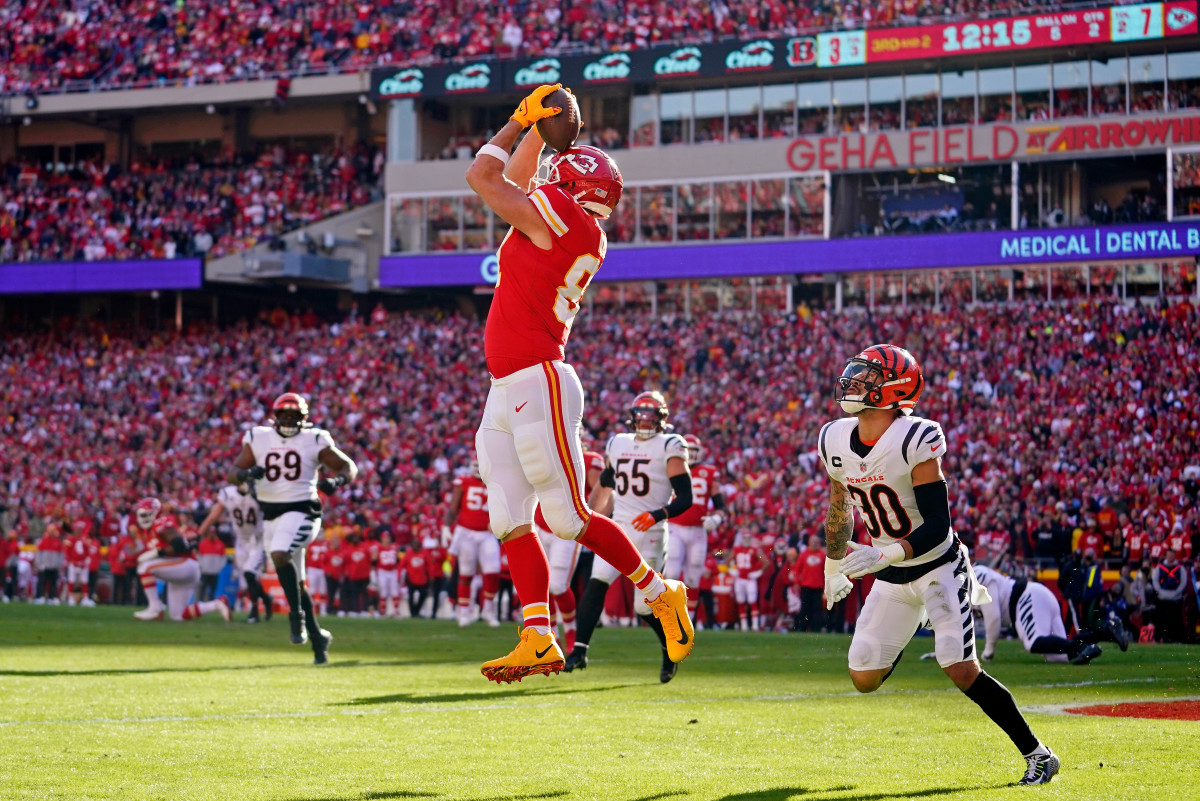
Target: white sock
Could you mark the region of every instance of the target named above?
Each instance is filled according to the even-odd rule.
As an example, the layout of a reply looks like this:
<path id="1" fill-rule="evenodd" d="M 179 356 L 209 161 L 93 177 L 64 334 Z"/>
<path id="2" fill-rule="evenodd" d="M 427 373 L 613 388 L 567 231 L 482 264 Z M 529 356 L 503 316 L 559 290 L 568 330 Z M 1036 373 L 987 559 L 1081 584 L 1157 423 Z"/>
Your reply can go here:
<path id="1" fill-rule="evenodd" d="M 656 598 L 666 591 L 666 586 L 661 577 L 656 573 L 654 577 L 642 591 L 644 596 L 648 601 Z"/>
<path id="2" fill-rule="evenodd" d="M 1039 756 L 1045 756 L 1050 754 L 1051 752 L 1046 746 L 1039 741 L 1038 746 L 1028 754 L 1023 755 L 1026 757 Z"/>

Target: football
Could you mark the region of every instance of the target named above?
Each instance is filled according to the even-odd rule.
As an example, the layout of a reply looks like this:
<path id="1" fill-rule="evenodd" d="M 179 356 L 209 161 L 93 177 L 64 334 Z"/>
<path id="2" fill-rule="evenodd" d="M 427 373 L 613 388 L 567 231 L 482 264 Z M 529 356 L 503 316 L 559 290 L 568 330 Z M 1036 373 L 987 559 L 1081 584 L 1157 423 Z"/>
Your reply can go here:
<path id="1" fill-rule="evenodd" d="M 578 104 L 574 95 L 564 89 L 558 89 L 543 99 L 543 108 L 558 107 L 563 110 L 558 114 L 539 120 L 536 125 L 539 134 L 546 143 L 557 152 L 562 152 L 573 146 L 579 135 L 582 125 Z"/>

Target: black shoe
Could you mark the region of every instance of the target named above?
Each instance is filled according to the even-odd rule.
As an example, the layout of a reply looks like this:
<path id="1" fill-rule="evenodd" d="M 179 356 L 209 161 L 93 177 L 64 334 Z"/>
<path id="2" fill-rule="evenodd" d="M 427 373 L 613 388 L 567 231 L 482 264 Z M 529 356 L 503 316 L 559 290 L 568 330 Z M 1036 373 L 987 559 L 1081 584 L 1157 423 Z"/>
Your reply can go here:
<path id="1" fill-rule="evenodd" d="M 568 673 L 578 668 L 581 670 L 586 668 L 588 664 L 587 652 L 587 648 L 581 648 L 577 646 L 567 658 L 564 663 L 563 671 Z"/>
<path id="2" fill-rule="evenodd" d="M 273 614 L 273 605 L 269 598 L 264 601 L 264 617 L 265 621 L 269 622 L 272 618 Z"/>
<path id="3" fill-rule="evenodd" d="M 1054 753 L 1048 752 L 1043 755 L 1034 755 L 1026 756 L 1027 764 L 1027 771 L 1017 785 L 1035 785 L 1048 783 L 1060 769 L 1060 761 Z"/>
<path id="4" fill-rule="evenodd" d="M 255 624 L 260 622 L 259 616 L 255 613 L 251 613 L 245 620 L 244 622 L 250 624 Z"/>
<path id="5" fill-rule="evenodd" d="M 290 637 L 291 643 L 295 645 L 304 645 L 308 640 L 308 635 L 305 629 L 304 615 L 301 613 L 289 613 Z"/>
<path id="6" fill-rule="evenodd" d="M 328 651 L 333 639 L 332 634 L 327 630 L 321 629 L 321 642 L 319 646 L 314 640 L 314 665 L 320 666 L 328 663 Z"/>
<path id="7" fill-rule="evenodd" d="M 1122 652 L 1126 652 L 1130 642 L 1130 637 L 1120 620 L 1114 617 L 1108 617 L 1104 623 L 1104 627 L 1107 632 L 1118 645 Z"/>
<path id="8" fill-rule="evenodd" d="M 665 684 L 671 681 L 674 677 L 678 669 L 678 663 L 673 662 L 664 655 L 663 662 L 660 672 L 660 682 Z"/>
<path id="9" fill-rule="evenodd" d="M 1098 644 L 1090 643 L 1081 648 L 1077 654 L 1070 659 L 1070 663 L 1074 665 L 1084 665 L 1102 655 L 1102 650 Z"/>

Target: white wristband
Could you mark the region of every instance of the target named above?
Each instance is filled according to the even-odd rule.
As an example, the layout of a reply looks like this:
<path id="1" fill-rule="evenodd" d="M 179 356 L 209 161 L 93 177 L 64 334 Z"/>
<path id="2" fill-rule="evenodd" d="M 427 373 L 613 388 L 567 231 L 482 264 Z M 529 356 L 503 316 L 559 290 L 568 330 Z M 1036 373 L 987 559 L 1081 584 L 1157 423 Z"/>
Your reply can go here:
<path id="1" fill-rule="evenodd" d="M 884 547 L 880 549 L 881 553 L 885 555 L 890 565 L 908 558 L 901 542 L 896 542 Z"/>
<path id="2" fill-rule="evenodd" d="M 485 155 L 490 156 L 500 161 L 503 165 L 507 165 L 509 158 L 509 153 L 499 146 L 489 143 L 481 146 L 476 155 L 476 157 Z"/>

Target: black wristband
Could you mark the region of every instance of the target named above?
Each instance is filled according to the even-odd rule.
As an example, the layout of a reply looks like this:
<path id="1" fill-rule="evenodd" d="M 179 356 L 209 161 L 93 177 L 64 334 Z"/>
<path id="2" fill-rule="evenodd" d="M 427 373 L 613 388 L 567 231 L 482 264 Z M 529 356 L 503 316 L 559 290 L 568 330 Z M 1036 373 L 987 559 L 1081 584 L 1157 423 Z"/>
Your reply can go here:
<path id="1" fill-rule="evenodd" d="M 615 489 L 615 472 L 611 465 L 605 467 L 600 476 L 599 481 L 600 486 L 611 489 Z"/>
<path id="2" fill-rule="evenodd" d="M 668 514 L 666 508 L 660 508 L 654 510 L 650 513 L 656 523 L 662 521 L 666 519 Z"/>

